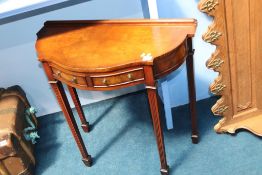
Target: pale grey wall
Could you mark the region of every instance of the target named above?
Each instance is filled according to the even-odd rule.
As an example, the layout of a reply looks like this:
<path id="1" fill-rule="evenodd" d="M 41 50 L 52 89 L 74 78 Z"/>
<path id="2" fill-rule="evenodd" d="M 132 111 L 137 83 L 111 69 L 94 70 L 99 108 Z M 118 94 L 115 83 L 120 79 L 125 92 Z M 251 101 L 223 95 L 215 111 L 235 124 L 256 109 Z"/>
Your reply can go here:
<path id="1" fill-rule="evenodd" d="M 149 17 L 147 4 L 147 0 L 93 0 L 86 2 L 71 6 L 67 3 L 60 6 L 39 10 L 5 20 L 0 21 L 0 87 L 7 87 L 16 84 L 21 85 L 26 92 L 32 105 L 37 107 L 39 111 L 38 115 L 52 113 L 60 110 L 50 89 L 42 69 L 39 65 L 35 53 L 34 46 L 36 38 L 35 34 L 42 26 L 46 20 L 86 19 L 101 19 L 124 18 L 138 18 Z M 198 11 L 197 6 L 198 0 L 187 1 L 175 0 L 158 0 L 157 3 L 160 18 L 174 18 L 193 17 L 198 20 L 198 27 L 196 36 L 194 40 L 194 45 L 196 50 L 195 59 L 196 70 L 197 100 L 209 97 L 208 87 L 216 75 L 214 72 L 206 69 L 205 62 L 214 50 L 214 47 L 202 41 L 201 35 L 206 31 L 211 19 L 204 14 Z M 185 67 L 184 66 L 167 78 L 169 82 L 169 89 L 172 107 L 187 103 L 187 87 Z M 80 98 L 83 104 L 90 103 L 104 99 L 113 97 L 143 88 L 143 86 L 109 92 L 86 92 L 80 91 Z M 75 0 L 73 3 L 85 1 L 83 0 Z M 49 12 L 45 11 L 52 10 Z"/>
<path id="2" fill-rule="evenodd" d="M 206 62 L 216 48 L 208 43 L 206 43 L 202 40 L 202 36 L 206 31 L 212 20 L 212 18 L 201 12 L 197 8 L 199 0 L 157 0 L 159 18 L 194 18 L 198 20 L 198 25 L 195 38 L 193 42 L 195 50 L 194 60 L 195 66 L 195 76 L 197 100 L 198 100 L 210 97 L 209 86 L 217 75 L 214 71 L 206 69 Z M 175 72 L 167 78 L 171 104 L 172 107 L 188 103 L 188 97 L 186 75 L 185 63 L 179 70 Z"/>
<path id="3" fill-rule="evenodd" d="M 36 33 L 42 26 L 46 20 L 86 19 L 101 19 L 124 18 L 143 18 L 143 14 L 140 0 L 130 0 L 126 1 L 120 0 L 94 0 L 91 1 L 68 7 L 26 18 L 18 20 L 8 23 L 0 25 L 0 87 L 6 87 L 18 84 L 25 90 L 32 105 L 38 108 L 38 115 L 41 115 L 50 113 L 60 111 L 53 94 L 50 89 L 43 71 L 38 62 L 35 52 L 34 46 L 36 38 Z M 116 96 L 127 92 L 136 91 L 139 87 L 124 89 L 120 91 L 106 92 L 85 92 L 81 91 L 80 94 L 81 101 L 85 104 Z"/>

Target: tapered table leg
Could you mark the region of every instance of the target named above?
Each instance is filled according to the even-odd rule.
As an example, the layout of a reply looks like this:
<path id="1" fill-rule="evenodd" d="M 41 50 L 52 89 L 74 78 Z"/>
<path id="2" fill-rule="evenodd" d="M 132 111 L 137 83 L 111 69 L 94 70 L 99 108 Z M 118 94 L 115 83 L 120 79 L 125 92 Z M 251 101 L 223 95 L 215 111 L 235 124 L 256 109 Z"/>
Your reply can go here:
<path id="1" fill-rule="evenodd" d="M 92 159 L 90 155 L 88 153 L 86 149 L 83 141 L 79 131 L 75 120 L 69 103 L 64 90 L 62 83 L 59 81 L 54 80 L 53 76 L 52 78 L 52 73 L 49 66 L 47 64 L 43 64 L 43 66 L 48 77 L 49 81 L 50 84 L 54 92 L 58 102 L 63 112 L 71 131 L 79 149 L 82 156 L 82 159 L 85 165 L 87 166 L 91 166 L 92 164 Z"/>
<path id="2" fill-rule="evenodd" d="M 199 141 L 197 125 L 196 110 L 196 96 L 195 89 L 194 74 L 193 57 L 194 51 L 192 48 L 192 39 L 190 38 L 188 38 L 187 43 L 189 48 L 189 52 L 188 56 L 186 60 L 187 74 L 188 81 L 189 99 L 190 112 L 191 116 L 192 133 L 191 138 L 192 138 L 192 142 L 196 144 Z"/>
<path id="3" fill-rule="evenodd" d="M 76 109 L 79 116 L 81 122 L 81 126 L 84 131 L 84 132 L 88 132 L 90 131 L 90 127 L 88 122 L 87 122 L 82 108 L 81 105 L 79 98 L 77 94 L 77 93 L 76 89 L 68 85 L 67 87 L 68 87 L 69 92 L 71 96 Z"/>
<path id="4" fill-rule="evenodd" d="M 157 95 L 157 90 L 155 84 L 155 82 L 153 76 L 153 72 L 151 67 L 146 67 L 144 68 L 145 72 L 146 82 L 146 86 L 148 97 L 152 119 L 153 123 L 154 131 L 156 138 L 158 149 L 159 155 L 160 157 L 161 169 L 160 171 L 162 175 L 168 175 L 169 171 L 169 168 L 167 164 L 166 157 L 164 141 L 164 139 L 161 124 L 159 112 L 159 109 Z"/>

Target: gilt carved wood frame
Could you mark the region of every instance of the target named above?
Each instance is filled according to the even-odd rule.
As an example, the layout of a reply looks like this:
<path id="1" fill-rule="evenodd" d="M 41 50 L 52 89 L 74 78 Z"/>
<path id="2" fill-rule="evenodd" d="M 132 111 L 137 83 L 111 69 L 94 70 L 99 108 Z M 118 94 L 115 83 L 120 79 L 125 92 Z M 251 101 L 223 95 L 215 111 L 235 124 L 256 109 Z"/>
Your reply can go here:
<path id="1" fill-rule="evenodd" d="M 215 80 L 210 86 L 210 90 L 213 94 L 221 96 L 221 97 L 212 108 L 212 112 L 216 115 L 223 117 L 214 128 L 216 132 L 224 132 L 235 133 L 236 130 L 241 128 L 249 130 L 257 135 L 262 136 L 262 89 L 262 58 L 262 20 L 261 18 L 262 14 L 261 10 L 262 6 L 262 2 L 255 0 L 201 0 L 199 3 L 199 10 L 206 13 L 210 16 L 214 17 L 214 21 L 209 27 L 207 31 L 203 36 L 203 40 L 216 46 L 216 50 L 206 64 L 207 67 L 219 73 L 218 77 Z"/>

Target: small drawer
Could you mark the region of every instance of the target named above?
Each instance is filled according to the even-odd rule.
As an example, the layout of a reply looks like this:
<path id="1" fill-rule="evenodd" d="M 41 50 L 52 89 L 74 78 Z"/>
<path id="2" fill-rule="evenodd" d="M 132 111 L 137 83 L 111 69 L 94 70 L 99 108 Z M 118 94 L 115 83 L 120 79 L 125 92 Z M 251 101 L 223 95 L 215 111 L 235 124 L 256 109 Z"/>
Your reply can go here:
<path id="1" fill-rule="evenodd" d="M 112 73 L 104 75 L 97 75 L 90 76 L 92 80 L 94 87 L 103 87 L 118 86 L 135 82 L 142 81 L 144 80 L 144 75 L 143 68 L 136 68 L 138 69 L 133 69 L 131 70 L 114 73 Z"/>
<path id="2" fill-rule="evenodd" d="M 52 67 L 53 74 L 54 78 L 55 78 L 67 84 L 70 83 L 68 84 L 82 86 L 87 86 L 87 84 L 86 80 L 84 76 L 82 77 L 77 75 L 73 75 L 67 72 L 68 73 L 66 73 L 62 71 Z"/>

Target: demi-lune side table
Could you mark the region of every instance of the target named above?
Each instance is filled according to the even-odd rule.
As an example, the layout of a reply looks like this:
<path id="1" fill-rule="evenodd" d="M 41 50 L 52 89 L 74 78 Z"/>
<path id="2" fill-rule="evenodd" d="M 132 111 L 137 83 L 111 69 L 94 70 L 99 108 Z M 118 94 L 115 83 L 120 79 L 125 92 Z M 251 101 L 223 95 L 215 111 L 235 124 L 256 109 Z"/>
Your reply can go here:
<path id="1" fill-rule="evenodd" d="M 67 121 L 81 154 L 85 165 L 91 166 L 92 160 L 86 149 L 75 120 L 63 87 L 62 83 L 66 84 L 80 118 L 83 130 L 89 132 L 89 124 L 86 120 L 77 93 L 76 88 L 84 90 L 95 90 L 104 91 L 113 90 L 140 84 L 144 84 L 147 91 L 154 131 L 156 138 L 161 164 L 161 174 L 168 175 L 168 168 L 166 157 L 164 141 L 159 114 L 157 87 L 157 80 L 175 70 L 186 61 L 188 81 L 190 105 L 192 124 L 192 139 L 193 143 L 197 143 L 198 139 L 195 105 L 195 91 L 193 67 L 193 59 L 192 38 L 195 32 L 197 23 L 195 19 L 167 19 L 163 20 L 104 20 L 64 21 L 49 21 L 45 23 L 43 28 L 37 33 L 38 38 L 36 44 L 36 48 L 39 61 L 41 61 L 49 82 L 54 92 Z"/>

